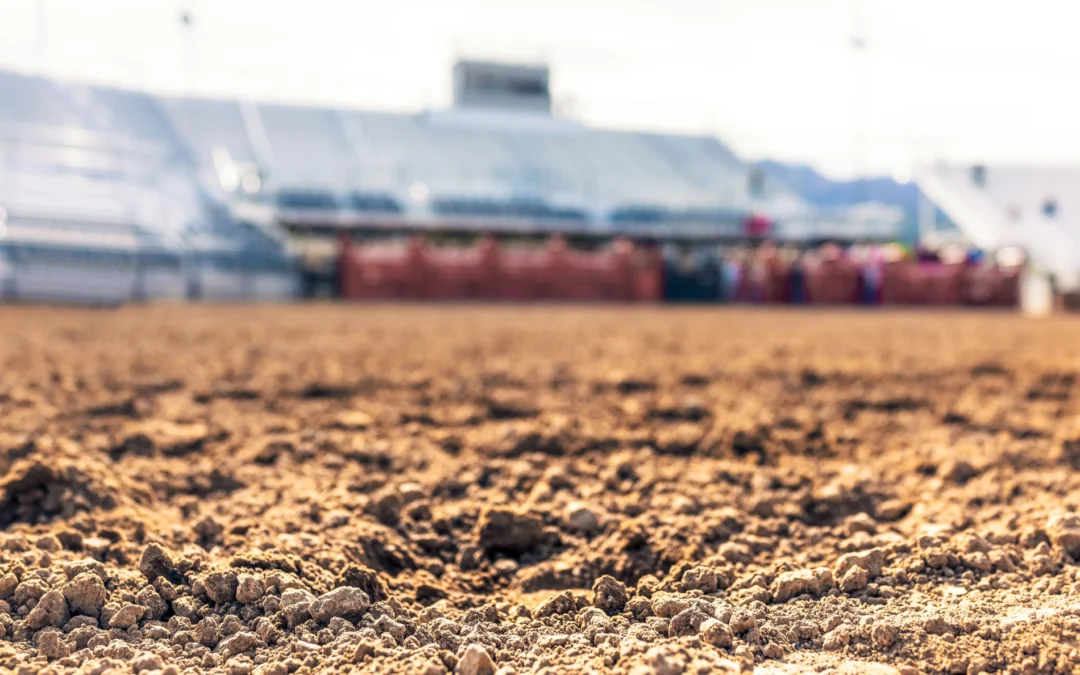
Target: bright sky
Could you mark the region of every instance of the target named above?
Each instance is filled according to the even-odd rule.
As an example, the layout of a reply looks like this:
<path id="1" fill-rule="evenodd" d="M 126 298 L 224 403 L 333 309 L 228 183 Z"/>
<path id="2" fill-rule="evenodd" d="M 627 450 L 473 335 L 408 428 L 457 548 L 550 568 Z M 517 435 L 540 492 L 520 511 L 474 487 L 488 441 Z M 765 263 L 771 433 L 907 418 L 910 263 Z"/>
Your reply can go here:
<path id="1" fill-rule="evenodd" d="M 837 177 L 859 173 L 904 173 L 914 162 L 937 158 L 964 161 L 1074 163 L 1080 156 L 1080 96 L 1073 84 L 1080 75 L 1080 2 L 1065 0 L 502 0 L 0 0 L 0 66 L 165 92 L 237 96 L 407 111 L 449 104 L 451 63 L 458 55 L 550 62 L 557 105 L 575 117 L 597 126 L 716 134 L 746 157 L 808 162 Z M 866 47 L 857 58 L 851 36 L 859 23 Z M 186 8 L 194 19 L 189 30 L 182 29 L 178 18 Z"/>

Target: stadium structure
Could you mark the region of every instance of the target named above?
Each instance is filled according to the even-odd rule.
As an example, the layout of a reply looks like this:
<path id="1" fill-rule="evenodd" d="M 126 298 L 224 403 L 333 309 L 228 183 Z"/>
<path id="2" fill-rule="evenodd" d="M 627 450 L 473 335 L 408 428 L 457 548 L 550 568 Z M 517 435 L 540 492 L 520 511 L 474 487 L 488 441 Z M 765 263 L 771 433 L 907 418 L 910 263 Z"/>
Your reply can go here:
<path id="1" fill-rule="evenodd" d="M 454 67 L 454 104 L 450 109 L 398 114 L 249 101 L 163 96 L 0 71 L 0 288 L 5 299 L 114 302 L 136 299 L 282 299 L 301 292 L 301 270 L 331 258 L 337 232 L 451 232 L 520 233 L 713 241 L 740 239 L 749 214 L 765 214 L 772 223 L 771 237 L 792 240 L 884 240 L 896 237 L 901 215 L 875 206 L 827 211 L 812 208 L 789 189 L 740 159 L 715 138 L 596 129 L 553 114 L 547 67 L 461 61 Z"/>
<path id="2" fill-rule="evenodd" d="M 939 163 L 921 167 L 915 174 L 921 195 L 949 217 L 969 243 L 983 250 L 999 250 L 1011 247 L 1023 248 L 1039 274 L 1049 276 L 1058 292 L 1075 294 L 1080 288 L 1080 168 L 1062 167 L 965 165 Z M 922 227 L 924 232 L 932 231 L 932 227 Z"/>

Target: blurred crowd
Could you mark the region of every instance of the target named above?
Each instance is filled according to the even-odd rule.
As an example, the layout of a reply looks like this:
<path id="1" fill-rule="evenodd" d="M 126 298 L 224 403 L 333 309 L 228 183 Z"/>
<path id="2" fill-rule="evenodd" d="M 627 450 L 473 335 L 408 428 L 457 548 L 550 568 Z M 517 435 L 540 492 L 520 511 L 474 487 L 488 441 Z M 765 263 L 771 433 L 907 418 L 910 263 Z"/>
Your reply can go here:
<path id="1" fill-rule="evenodd" d="M 665 256 L 665 298 L 671 301 L 708 301 L 764 304 L 953 305 L 1016 306 L 1019 296 L 1019 277 L 1026 259 L 1021 251 L 1007 248 L 990 255 L 982 251 L 960 247 L 947 247 L 937 250 L 915 249 L 898 244 L 840 246 L 833 243 L 807 248 L 765 242 L 755 246 L 738 246 L 717 251 L 689 250 L 669 250 Z"/>

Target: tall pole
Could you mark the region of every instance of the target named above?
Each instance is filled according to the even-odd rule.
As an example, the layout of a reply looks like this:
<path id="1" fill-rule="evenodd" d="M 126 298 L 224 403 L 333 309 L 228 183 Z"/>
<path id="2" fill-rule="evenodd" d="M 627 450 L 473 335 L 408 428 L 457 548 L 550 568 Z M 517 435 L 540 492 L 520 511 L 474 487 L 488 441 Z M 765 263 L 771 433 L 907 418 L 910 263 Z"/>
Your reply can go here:
<path id="1" fill-rule="evenodd" d="M 186 92 L 190 97 L 195 94 L 196 67 L 194 25 L 195 18 L 192 10 L 190 1 L 185 1 L 181 7 L 179 17 L 179 24 L 184 37 L 186 57 Z"/>
<path id="2" fill-rule="evenodd" d="M 35 21 L 35 27 L 36 31 L 35 42 L 37 62 L 39 74 L 43 76 L 47 75 L 48 68 L 47 59 L 48 48 L 47 39 L 47 5 L 46 0 L 37 0 L 35 8 L 36 12 Z"/>
<path id="3" fill-rule="evenodd" d="M 866 44 L 864 32 L 864 0 L 854 0 L 853 20 L 851 44 L 852 50 L 852 111 L 851 115 L 852 133 L 853 168 L 855 191 L 854 202 L 864 201 L 865 196 L 862 184 L 859 180 L 865 170 L 866 119 L 867 115 L 865 57 Z"/>

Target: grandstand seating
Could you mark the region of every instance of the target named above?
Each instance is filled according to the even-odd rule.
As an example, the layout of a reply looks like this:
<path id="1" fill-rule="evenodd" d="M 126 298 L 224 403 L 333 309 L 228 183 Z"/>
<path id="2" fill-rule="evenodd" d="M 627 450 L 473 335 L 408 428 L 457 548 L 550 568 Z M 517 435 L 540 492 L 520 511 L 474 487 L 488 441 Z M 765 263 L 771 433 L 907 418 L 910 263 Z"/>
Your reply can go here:
<path id="1" fill-rule="evenodd" d="M 206 298 L 291 296 L 299 279 L 282 245 L 260 229 L 236 223 L 205 188 L 214 182 L 198 180 L 198 161 L 164 104 L 149 95 L 106 88 L 54 83 L 38 78 L 0 73 L 0 232 L 0 290 L 7 299 L 114 303 L 134 299 L 190 296 L 194 287 Z"/>
<path id="2" fill-rule="evenodd" d="M 309 188 L 279 188 L 274 195 L 276 205 L 281 208 L 294 209 L 336 210 L 339 205 L 333 194 L 329 191 Z"/>
<path id="3" fill-rule="evenodd" d="M 536 199 L 523 199 L 497 200 L 473 198 L 448 197 L 432 199 L 431 209 L 438 214 L 448 216 L 460 216 L 512 218 L 543 221 L 548 220 L 554 221 L 583 222 L 588 218 L 584 210 L 572 207 L 557 207 Z"/>
<path id="4" fill-rule="evenodd" d="M 225 148 L 234 160 L 256 163 L 256 156 L 247 132 L 240 104 L 236 101 L 199 99 L 163 99 L 162 104 L 179 137 L 200 164 L 208 164 L 212 161 L 213 151 L 219 147 Z"/>
<path id="5" fill-rule="evenodd" d="M 486 126 L 487 118 L 456 117 L 452 119 L 432 114 L 407 115 L 259 105 L 257 109 L 268 138 L 274 166 L 286 164 L 280 156 L 286 147 L 290 176 L 286 179 L 272 167 L 269 189 L 318 188 L 333 194 L 347 207 L 350 200 L 340 197 L 351 191 L 382 193 L 396 198 L 404 211 L 428 206 L 411 207 L 406 198 L 412 185 L 420 183 L 439 200 L 430 206 L 438 213 L 506 211 L 497 206 L 521 198 L 548 205 L 545 211 L 561 211 L 555 219 L 602 220 L 604 212 L 632 200 L 664 208 L 745 208 L 745 170 L 713 138 L 679 138 L 671 142 L 694 160 L 681 167 L 679 157 L 659 151 L 660 142 L 645 134 L 591 130 L 561 121 Z M 325 208 L 324 204 L 312 201 L 309 208 Z"/>
<path id="6" fill-rule="evenodd" d="M 103 87 L 62 86 L 42 79 L 0 72 L 0 120 L 17 120 L 23 136 L 32 132 L 31 126 L 62 130 L 65 138 L 89 132 L 126 140 L 129 153 L 157 151 L 173 166 L 194 163 L 200 188 L 223 200 L 238 189 L 237 174 L 221 163 L 254 169 L 258 178 L 247 190 L 270 203 L 295 210 L 339 208 L 364 212 L 409 214 L 428 211 L 428 204 L 410 199 L 412 188 L 420 183 L 423 194 L 438 195 L 435 211 L 519 211 L 497 207 L 523 197 L 544 207 L 525 216 L 609 226 L 649 223 L 730 223 L 729 212 L 747 212 L 757 198 L 788 212 L 800 213 L 808 207 L 782 186 L 768 183 L 765 197 L 752 197 L 748 188 L 749 168 L 714 138 L 595 130 L 555 117 L 458 110 L 409 115 L 179 97 L 161 98 Z M 38 143 L 36 149 L 52 162 L 59 151 L 94 171 L 126 171 L 112 151 L 81 139 L 60 150 Z M 355 197 L 368 194 L 386 196 L 382 201 Z"/>
<path id="7" fill-rule="evenodd" d="M 611 222 L 619 224 L 660 224 L 667 221 L 672 215 L 662 207 L 643 205 L 628 205 L 616 208 L 609 215 Z"/>
<path id="8" fill-rule="evenodd" d="M 173 125 L 160 101 L 145 93 L 100 87 L 80 87 L 75 90 L 85 113 L 99 128 L 111 131 L 131 142 L 141 142 L 146 150 L 163 152 L 171 162 L 190 161 Z"/>
<path id="9" fill-rule="evenodd" d="M 58 88 L 55 83 L 41 78 L 0 71 L 0 99 L 3 103 L 0 107 L 0 123 L 51 127 L 61 129 L 68 127 L 82 127 L 82 121 L 77 108 Z"/>
<path id="10" fill-rule="evenodd" d="M 624 205 L 616 208 L 610 212 L 608 217 L 612 223 L 629 226 L 640 225 L 676 224 L 701 224 L 728 231 L 737 234 L 740 226 L 746 218 L 746 213 L 735 209 L 720 209 L 694 208 L 679 210 L 647 205 Z"/>
<path id="11" fill-rule="evenodd" d="M 387 193 L 354 191 L 349 195 L 348 206 L 357 211 L 364 212 L 390 214 L 400 214 L 404 211 L 401 203 L 392 195 Z"/>
<path id="12" fill-rule="evenodd" d="M 264 170 L 263 194 L 271 202 L 292 210 L 324 211 L 333 208 L 370 213 L 472 217 L 534 218 L 551 224 L 575 222 L 590 229 L 649 224 L 731 228 L 762 202 L 814 226 L 809 207 L 784 186 L 767 181 L 763 195 L 750 195 L 749 168 L 714 138 L 594 130 L 570 121 L 552 117 L 456 109 L 412 115 L 277 105 L 175 100 L 164 102 L 176 120 L 182 138 L 201 167 L 211 166 L 214 147 L 226 147 L 235 161 L 256 163 Z M 383 194 L 389 199 L 378 204 L 352 198 L 356 194 Z M 628 211 L 639 208 L 664 216 L 635 217 Z M 538 205 L 533 211 L 519 207 L 522 200 Z M 858 237 L 858 228 L 845 234 Z"/>
<path id="13" fill-rule="evenodd" d="M 643 136 L 643 141 L 668 162 L 671 167 L 690 183 L 705 189 L 713 190 L 717 188 L 716 179 L 718 165 L 727 169 L 722 173 L 730 178 L 730 184 L 721 186 L 723 190 L 730 190 L 729 199 L 743 201 L 748 198 L 745 177 L 745 167 L 730 151 L 714 139 L 654 134 Z"/>
<path id="14" fill-rule="evenodd" d="M 592 130 L 581 123 L 541 114 L 463 108 L 406 115 L 244 101 L 170 97 L 0 72 L 0 203 L 25 242 L 5 241 L 5 255 L 24 261 L 12 267 L 28 274 L 26 247 L 37 246 L 33 229 L 60 222 L 72 248 L 89 247 L 72 233 L 92 223 L 103 241 L 113 241 L 110 254 L 135 256 L 137 271 L 154 262 L 191 296 L 236 298 L 288 288 L 291 262 L 278 231 L 240 222 L 232 215 L 244 205 L 301 218 L 383 218 L 426 225 L 440 218 L 494 226 L 512 221 L 543 229 L 606 233 L 682 227 L 732 234 L 753 206 L 774 206 L 781 212 L 805 216 L 809 207 L 781 185 L 767 184 L 764 195 L 750 195 L 747 166 L 713 138 Z M 103 232 L 120 228 L 136 232 L 137 245 L 123 246 Z M 137 275 L 128 296 L 150 297 L 144 270 Z M 105 299 L 126 281 L 98 294 Z"/>
<path id="15" fill-rule="evenodd" d="M 342 193 L 351 186 L 356 168 L 355 156 L 338 115 L 332 110 L 279 105 L 258 105 L 257 110 L 269 149 L 268 189 L 292 190 L 298 188 L 322 189 Z"/>

